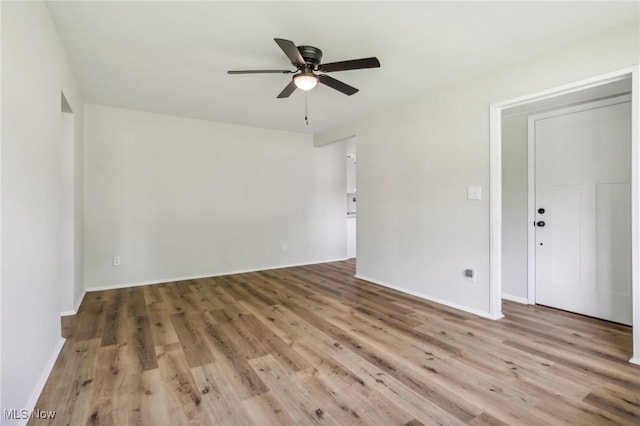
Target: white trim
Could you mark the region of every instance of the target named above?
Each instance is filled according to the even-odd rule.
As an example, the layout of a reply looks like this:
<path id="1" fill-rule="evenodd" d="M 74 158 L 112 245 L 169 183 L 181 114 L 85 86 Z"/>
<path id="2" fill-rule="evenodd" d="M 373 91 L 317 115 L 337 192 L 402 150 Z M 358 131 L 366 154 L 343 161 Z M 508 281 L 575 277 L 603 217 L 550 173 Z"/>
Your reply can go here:
<path id="1" fill-rule="evenodd" d="M 632 178 L 631 184 L 632 200 L 632 281 L 633 317 L 633 355 L 634 364 L 640 357 L 640 172 L 640 133 L 639 129 L 640 115 L 640 65 L 630 67 L 587 79 L 563 85 L 528 95 L 490 104 L 490 154 L 501 150 L 501 116 L 502 110 L 536 101 L 574 92 L 620 80 L 632 76 Z M 490 196 L 490 254 L 498 253 L 501 258 L 501 216 L 495 212 L 501 209 L 500 196 Z M 497 164 L 498 156 L 490 155 L 490 179 L 492 191 L 501 192 L 501 164 Z M 501 293 L 497 291 L 501 288 L 500 275 L 490 274 L 490 283 L 491 306 L 502 302 L 496 300 Z M 490 271 L 494 270 L 502 260 L 490 255 Z"/>
<path id="2" fill-rule="evenodd" d="M 535 228 L 533 225 L 535 218 L 535 128 L 531 117 L 527 117 L 527 137 L 528 151 L 527 158 L 528 162 L 527 167 L 528 178 L 527 185 L 528 194 L 527 201 L 527 296 L 529 304 L 535 304 L 536 297 L 535 292 L 536 288 L 535 284 L 536 280 L 535 255 Z"/>
<path id="3" fill-rule="evenodd" d="M 632 132 L 631 151 L 632 163 L 631 167 L 632 219 L 631 229 L 632 235 L 632 291 L 633 307 L 632 322 L 633 326 L 632 330 L 633 340 L 633 355 L 630 361 L 640 365 L 640 144 L 640 66 L 633 67 L 632 78 L 632 98 L 631 102 L 632 110 Z"/>
<path id="4" fill-rule="evenodd" d="M 2 236 L 3 232 L 2 221 L 2 171 L 2 150 L 0 147 L 0 310 L 3 305 L 2 302 L 2 264 L 4 258 L 2 254 L 2 243 L 3 239 Z M 0 338 L 0 376 L 2 375 L 1 371 L 2 361 L 2 353 L 4 352 L 2 348 L 2 338 Z M 0 135 L 4 134 L 2 131 L 2 102 L 0 102 Z M 2 383 L 0 383 L 0 405 L 2 405 L 2 401 L 4 401 L 2 394 Z M 0 335 L 3 331 L 2 320 L 2 315 L 0 315 Z M 2 69 L 2 56 L 0 53 L 0 74 Z M 0 22 L 2 22 L 2 7 L 0 4 Z M 2 85 L 0 82 L 0 99 L 2 99 Z"/>
<path id="5" fill-rule="evenodd" d="M 598 76 L 579 81 L 566 84 L 531 94 L 491 104 L 491 107 L 500 110 L 518 106 L 566 94 L 572 93 L 625 79 L 637 71 L 638 66 L 634 66 L 625 68 Z M 632 92 L 635 88 L 632 85 Z"/>
<path id="6" fill-rule="evenodd" d="M 81 296 L 78 299 L 74 307 L 74 311 L 77 313 L 79 310 L 80 305 L 81 307 L 82 301 L 83 301 L 86 294 L 86 291 L 83 289 Z"/>
<path id="7" fill-rule="evenodd" d="M 430 296 L 404 288 L 396 286 L 386 282 L 374 279 L 358 274 L 357 273 L 354 277 L 358 279 L 366 281 L 408 294 L 430 301 L 443 305 L 481 317 L 493 320 L 497 320 L 504 317 L 502 314 L 498 316 L 482 311 L 474 309 L 445 300 Z"/>
<path id="8" fill-rule="evenodd" d="M 631 101 L 631 95 L 626 94 L 607 98 L 595 101 L 582 103 L 578 105 L 563 107 L 541 113 L 527 116 L 527 121 L 528 165 L 528 200 L 527 213 L 528 217 L 527 228 L 527 274 L 528 278 L 527 285 L 527 296 L 529 304 L 536 304 L 536 262 L 535 258 L 536 246 L 536 230 L 533 224 L 536 219 L 535 184 L 535 125 L 536 121 L 542 120 L 554 117 L 610 106 Z"/>
<path id="9" fill-rule="evenodd" d="M 64 316 L 69 316 L 78 314 L 79 308 L 86 294 L 86 292 L 84 289 L 81 296 L 76 302 L 73 310 L 69 311 L 64 311 L 59 315 Z"/>
<path id="10" fill-rule="evenodd" d="M 566 107 L 562 107 L 537 114 L 529 115 L 529 118 L 531 118 L 535 121 L 574 113 L 589 110 L 610 106 L 618 104 L 630 102 L 631 100 L 631 95 L 627 94 L 616 96 L 589 102 L 581 103 L 582 104 Z"/>
<path id="11" fill-rule="evenodd" d="M 38 400 L 51 373 L 58 357 L 66 341 L 67 340 L 61 337 L 57 343 L 39 378 L 30 395 L 24 407 L 24 408 L 32 412 L 36 405 Z M 18 423 L 18 425 L 26 425 L 29 419 L 22 419 Z"/>
<path id="12" fill-rule="evenodd" d="M 311 265 L 344 261 L 348 260 L 348 258 L 340 258 L 336 259 L 333 259 L 285 265 L 252 269 L 228 271 L 217 273 L 212 273 L 203 275 L 180 277 L 172 277 L 164 279 L 145 281 L 141 282 L 125 283 L 109 285 L 98 286 L 86 288 L 86 292 L 109 290 L 158 284 L 181 281 L 231 275 L 280 269 L 287 268 Z"/>
<path id="13" fill-rule="evenodd" d="M 516 296 L 504 293 L 502 295 L 502 299 L 504 300 L 508 300 L 514 302 L 522 304 L 530 304 L 527 298 L 525 297 Z"/>
<path id="14" fill-rule="evenodd" d="M 490 109 L 490 140 L 498 140 L 498 144 L 490 144 L 490 222 L 489 226 L 490 230 L 490 258 L 489 279 L 491 284 L 489 290 L 489 313 L 492 318 L 502 318 L 502 300 L 501 296 L 502 290 L 502 216 L 502 159 L 501 136 L 501 110 Z"/>

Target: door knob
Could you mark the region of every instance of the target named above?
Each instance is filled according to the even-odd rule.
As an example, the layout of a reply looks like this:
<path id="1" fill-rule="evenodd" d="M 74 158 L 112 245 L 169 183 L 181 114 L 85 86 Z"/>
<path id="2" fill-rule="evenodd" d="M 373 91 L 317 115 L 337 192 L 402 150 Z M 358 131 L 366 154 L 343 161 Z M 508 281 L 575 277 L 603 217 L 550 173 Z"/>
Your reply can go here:
<path id="1" fill-rule="evenodd" d="M 540 208 L 536 211 L 540 214 L 544 214 L 545 213 L 545 209 L 544 208 Z"/>
<path id="2" fill-rule="evenodd" d="M 536 224 L 536 226 L 540 227 L 544 227 L 545 226 L 545 222 L 543 221 L 538 221 Z"/>

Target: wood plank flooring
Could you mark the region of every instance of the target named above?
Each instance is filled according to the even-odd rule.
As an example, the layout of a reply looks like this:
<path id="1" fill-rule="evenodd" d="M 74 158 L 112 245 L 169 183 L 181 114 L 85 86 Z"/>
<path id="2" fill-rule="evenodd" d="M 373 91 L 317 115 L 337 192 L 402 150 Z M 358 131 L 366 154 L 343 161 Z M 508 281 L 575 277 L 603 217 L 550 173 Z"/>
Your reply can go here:
<path id="1" fill-rule="evenodd" d="M 29 424 L 90 425 L 353 425 L 520 425 L 585 425 L 640 424 L 640 368 L 626 363 L 631 354 L 631 331 L 628 327 L 537 306 L 504 303 L 505 318 L 494 322 L 353 278 L 355 263 L 348 261 L 91 293 L 87 293 L 77 316 L 63 320 L 63 334 L 68 338 L 37 404 L 37 409 L 58 411 L 54 421 L 31 419 Z"/>

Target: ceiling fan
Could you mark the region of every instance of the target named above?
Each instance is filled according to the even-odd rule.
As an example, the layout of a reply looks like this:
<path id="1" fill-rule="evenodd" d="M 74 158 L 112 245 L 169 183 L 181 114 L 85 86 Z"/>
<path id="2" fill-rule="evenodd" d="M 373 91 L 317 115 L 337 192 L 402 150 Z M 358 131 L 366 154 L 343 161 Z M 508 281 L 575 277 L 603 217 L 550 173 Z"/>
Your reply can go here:
<path id="1" fill-rule="evenodd" d="M 323 84 L 350 96 L 358 92 L 356 88 L 324 74 L 316 74 L 317 72 L 326 73 L 340 71 L 373 68 L 380 68 L 380 61 L 375 57 L 343 61 L 324 64 L 321 63 L 322 51 L 318 48 L 311 46 L 297 46 L 290 40 L 275 38 L 274 40 L 287 56 L 296 70 L 236 70 L 228 71 L 228 74 L 260 74 L 273 73 L 294 74 L 291 81 L 276 98 L 288 98 L 297 88 L 304 91 L 308 91 L 312 89 L 319 83 Z"/>

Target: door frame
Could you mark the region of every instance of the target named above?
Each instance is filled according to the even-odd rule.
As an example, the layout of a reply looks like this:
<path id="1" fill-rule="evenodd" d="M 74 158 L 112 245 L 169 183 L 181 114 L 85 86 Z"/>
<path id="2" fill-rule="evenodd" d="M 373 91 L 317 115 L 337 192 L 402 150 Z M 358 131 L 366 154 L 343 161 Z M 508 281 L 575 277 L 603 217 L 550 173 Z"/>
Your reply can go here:
<path id="1" fill-rule="evenodd" d="M 626 94 L 599 100 L 590 101 L 574 106 L 558 108 L 554 110 L 527 116 L 527 141 L 528 145 L 527 149 L 528 171 L 528 200 L 527 205 L 528 209 L 527 242 L 527 300 L 529 304 L 535 304 L 536 300 L 535 296 L 536 292 L 536 228 L 532 225 L 535 220 L 535 163 L 535 122 L 539 120 L 614 105 L 631 101 L 631 95 Z"/>
<path id="2" fill-rule="evenodd" d="M 502 287 L 501 283 L 502 257 L 502 110 L 598 86 L 631 77 L 632 83 L 631 101 L 632 119 L 631 144 L 631 184 L 632 282 L 633 316 L 632 320 L 633 354 L 629 362 L 640 365 L 640 129 L 640 64 L 602 75 L 566 84 L 520 97 L 494 103 L 489 105 L 490 127 L 490 293 L 490 315 L 497 318 L 502 317 Z"/>

